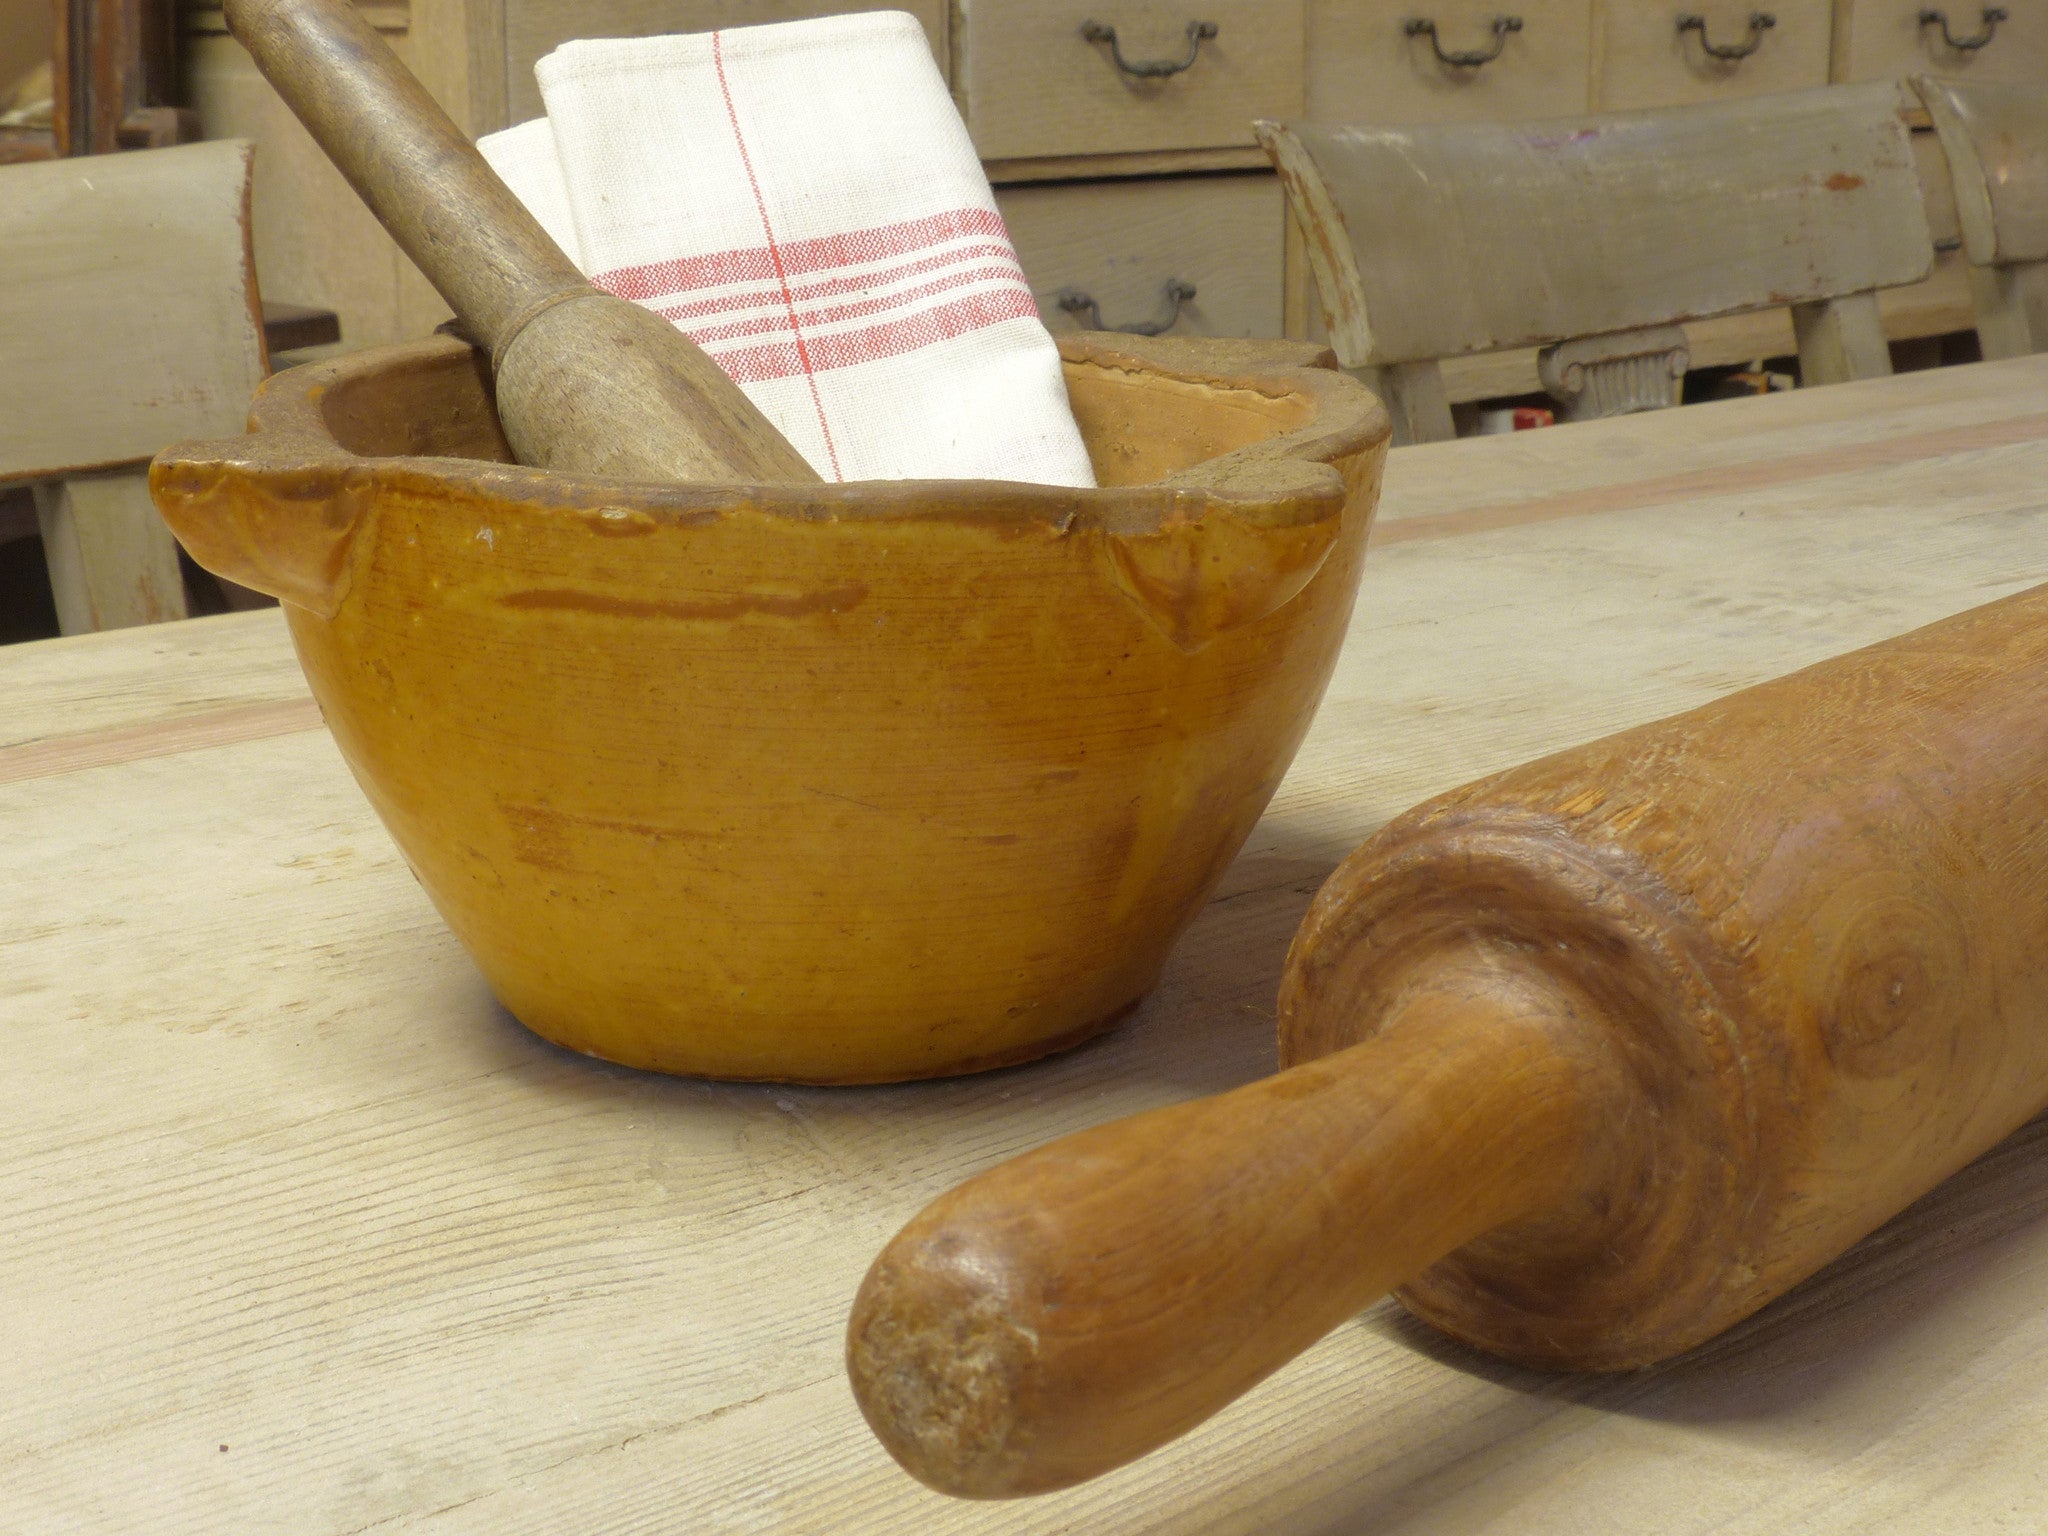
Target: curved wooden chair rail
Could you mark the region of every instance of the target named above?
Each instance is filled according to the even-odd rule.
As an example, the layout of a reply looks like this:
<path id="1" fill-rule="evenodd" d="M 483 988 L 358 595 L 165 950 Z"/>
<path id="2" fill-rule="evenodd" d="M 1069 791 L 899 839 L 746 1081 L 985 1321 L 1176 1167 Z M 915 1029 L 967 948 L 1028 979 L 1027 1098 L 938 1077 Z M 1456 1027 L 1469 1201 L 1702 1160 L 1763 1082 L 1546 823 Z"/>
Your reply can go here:
<path id="1" fill-rule="evenodd" d="M 1331 876 L 1295 938 L 1280 991 L 1281 1074 L 1218 1098 L 1171 1107 L 1068 1137 L 971 1180 L 919 1214 L 874 1262 L 851 1312 L 847 1362 L 862 1410 L 888 1449 L 920 1479 L 955 1495 L 1002 1496 L 1054 1489 L 1106 1471 L 1183 1433 L 1391 1287 L 1423 1318 L 1478 1346 L 1539 1367 L 1636 1368 L 1704 1341 L 1794 1285 L 2048 1104 L 2048 592 L 2046 586 L 1662 721 L 1483 780 L 1397 818 Z"/>
<path id="2" fill-rule="evenodd" d="M 1254 129 L 1281 177 L 1341 364 L 1366 376 L 1391 406 L 1398 443 L 1452 436 L 1438 359 L 1534 344 L 1544 385 L 1575 419 L 1670 405 L 1687 360 L 1680 321 L 1790 305 L 1806 383 L 1826 383 L 1891 371 L 1874 292 L 1924 279 L 1935 259 L 1896 85 L 1836 86 L 1706 105 L 1523 122 L 1401 127 L 1260 121 Z"/>
<path id="3" fill-rule="evenodd" d="M 1970 263 L 1973 302 L 1982 352 L 1987 359 L 2019 356 L 2048 348 L 2048 91 L 2039 86 L 1971 83 L 1919 76 L 1913 83 L 1926 107 L 1949 166 L 1964 249 Z"/>

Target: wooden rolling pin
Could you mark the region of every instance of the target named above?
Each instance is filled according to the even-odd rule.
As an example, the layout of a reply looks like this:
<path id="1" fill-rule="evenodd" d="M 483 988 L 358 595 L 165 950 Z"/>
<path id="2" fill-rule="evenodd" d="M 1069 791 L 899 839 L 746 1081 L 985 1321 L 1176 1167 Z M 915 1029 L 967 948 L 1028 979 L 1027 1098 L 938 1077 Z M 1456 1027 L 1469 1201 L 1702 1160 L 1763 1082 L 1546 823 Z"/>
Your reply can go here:
<path id="1" fill-rule="evenodd" d="M 498 415 L 519 461 L 548 468 L 683 482 L 817 482 L 820 477 L 708 356 L 664 318 L 592 287 L 349 0 L 225 0 L 225 18 L 234 35 L 392 236 L 450 304 L 468 336 L 490 350 Z"/>
<path id="2" fill-rule="evenodd" d="M 1283 1073 L 1233 1092 L 1077 1133 L 968 1181 L 917 1216 L 872 1266 L 851 1315 L 848 1369 L 869 1424 L 911 1473 L 950 1494 L 996 1497 L 1056 1489 L 1113 1468 L 1188 1430 L 1387 1290 L 1448 1333 L 1521 1362 L 1577 1369 L 1630 1369 L 1688 1349 L 1775 1298 L 2048 1105 L 2048 586 L 1665 720 L 1524 766 L 1431 801 L 1386 827 L 1332 875 L 1293 941 L 1279 999 Z"/>

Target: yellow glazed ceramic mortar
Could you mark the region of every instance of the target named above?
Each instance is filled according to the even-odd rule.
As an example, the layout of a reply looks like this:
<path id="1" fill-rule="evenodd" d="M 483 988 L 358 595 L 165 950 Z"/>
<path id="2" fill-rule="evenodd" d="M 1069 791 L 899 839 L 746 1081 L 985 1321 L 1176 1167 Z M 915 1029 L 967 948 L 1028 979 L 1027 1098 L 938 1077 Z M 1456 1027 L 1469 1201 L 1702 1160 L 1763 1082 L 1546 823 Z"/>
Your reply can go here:
<path id="1" fill-rule="evenodd" d="M 1380 406 L 1317 347 L 1084 336 L 1063 343 L 1070 392 L 1102 489 L 937 481 L 746 487 L 643 484 L 512 466 L 475 352 L 453 339 L 365 352 L 276 376 L 256 399 L 248 437 L 170 449 L 151 471 L 159 508 L 206 568 L 282 599 L 302 665 L 341 751 L 423 885 L 509 1010 L 547 1039 L 630 1065 L 719 1077 L 860 1083 L 974 1070 L 1035 1057 L 1101 1030 L 1140 1000 L 1260 814 L 1308 727 L 1349 620 L 1389 431 Z"/>

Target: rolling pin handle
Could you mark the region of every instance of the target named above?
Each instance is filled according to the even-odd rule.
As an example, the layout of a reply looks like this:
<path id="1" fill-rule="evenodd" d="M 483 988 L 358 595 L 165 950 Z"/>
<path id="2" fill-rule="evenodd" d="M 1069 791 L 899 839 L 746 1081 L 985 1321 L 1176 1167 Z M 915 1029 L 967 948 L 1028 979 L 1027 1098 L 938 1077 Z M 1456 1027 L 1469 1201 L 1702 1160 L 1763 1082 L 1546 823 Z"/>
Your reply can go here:
<path id="1" fill-rule="evenodd" d="M 962 1497 L 1007 1497 L 1064 1488 L 1139 1457 L 1201 1422 L 1374 1300 L 1464 1244 L 1504 1224 L 1555 1210 L 1585 1184 L 1600 1155 L 1613 1081 L 1597 1029 L 1562 991 L 1514 959 L 1444 965 L 1371 1040 L 1232 1092 L 1084 1131 L 982 1174 L 928 1206 L 879 1256 L 862 1285 L 848 1328 L 848 1369 L 864 1416 L 894 1457 L 928 1486 Z"/>

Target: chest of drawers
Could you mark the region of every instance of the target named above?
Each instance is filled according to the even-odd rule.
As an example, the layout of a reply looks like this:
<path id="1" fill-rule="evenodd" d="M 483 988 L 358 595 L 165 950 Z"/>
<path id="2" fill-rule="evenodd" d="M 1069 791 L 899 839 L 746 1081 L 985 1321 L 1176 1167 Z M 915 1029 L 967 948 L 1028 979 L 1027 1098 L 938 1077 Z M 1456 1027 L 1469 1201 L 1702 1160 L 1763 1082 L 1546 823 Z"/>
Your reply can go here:
<path id="1" fill-rule="evenodd" d="M 1317 305 L 1290 247 L 1282 201 L 1248 130 L 1254 116 L 1395 121 L 1484 120 L 1661 105 L 1924 72 L 2048 82 L 2048 2 L 2005 0 L 2003 21 L 1972 0 L 1923 23 L 1929 0 L 898 0 L 923 24 L 991 175 L 1042 311 L 1056 330 L 1097 323 L 1219 335 L 1314 334 Z M 415 336 L 446 313 L 255 74 L 206 0 L 189 0 L 184 19 L 189 97 L 213 132 L 258 140 L 256 238 L 259 274 L 273 297 L 336 308 L 350 346 Z M 532 63 L 566 38 L 732 27 L 871 6 L 856 0 L 398 0 L 363 6 L 458 120 L 480 134 L 538 113 Z M 1971 324 L 1959 257 L 1948 254 L 1930 282 L 1885 299 L 1894 335 L 1931 334 Z M 1695 341 L 1696 361 L 1733 361 L 1775 349 L 1790 323 L 1781 315 L 1710 323 Z M 1533 387 L 1533 362 L 1499 357 L 1467 360 L 1447 371 L 1454 399 Z M 1954 234 L 1943 161 L 1924 134 L 1922 161 L 1936 238 Z"/>

